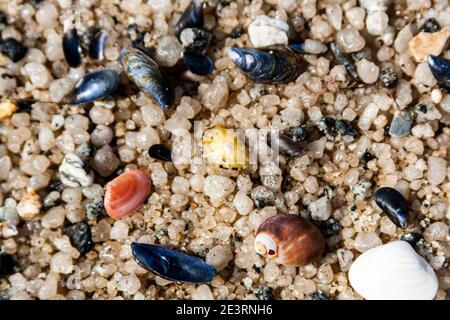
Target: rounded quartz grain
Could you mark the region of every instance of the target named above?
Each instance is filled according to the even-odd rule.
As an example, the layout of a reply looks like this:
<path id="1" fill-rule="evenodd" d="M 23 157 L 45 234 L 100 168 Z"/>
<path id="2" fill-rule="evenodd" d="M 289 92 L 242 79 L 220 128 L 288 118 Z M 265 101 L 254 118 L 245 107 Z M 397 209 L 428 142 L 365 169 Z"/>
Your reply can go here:
<path id="1" fill-rule="evenodd" d="M 129 228 L 127 224 L 121 221 L 116 221 L 112 227 L 110 231 L 110 239 L 118 240 L 122 240 L 126 238 L 127 237 L 129 232 Z"/>
<path id="2" fill-rule="evenodd" d="M 370 249 L 378 246 L 382 244 L 382 242 L 377 233 L 373 232 L 359 232 L 356 237 L 353 245 L 356 250 L 362 253 Z"/>
<path id="3" fill-rule="evenodd" d="M 359 51 L 363 49 L 366 43 L 364 39 L 355 28 L 349 27 L 342 30 L 337 33 L 336 40 L 338 44 L 343 52 L 350 53 Z"/>
<path id="4" fill-rule="evenodd" d="M 191 296 L 192 300 L 214 300 L 214 297 L 212 292 L 209 286 L 207 285 L 199 285 L 194 291 Z"/>
<path id="5" fill-rule="evenodd" d="M 63 207 L 59 206 L 57 207 L 51 208 L 42 218 L 41 222 L 43 227 L 48 229 L 53 228 L 57 228 L 63 225 L 65 217 L 65 211 Z"/>
<path id="6" fill-rule="evenodd" d="M 120 161 L 114 153 L 112 148 L 108 145 L 104 145 L 104 146 L 96 151 L 92 160 L 91 163 L 92 168 L 102 176 L 105 177 L 109 176 L 116 171 L 116 170 L 120 165 Z"/>
<path id="7" fill-rule="evenodd" d="M 64 274 L 68 274 L 72 273 L 73 269 L 73 263 L 71 255 L 67 253 L 59 252 L 54 255 L 53 256 L 51 260 L 50 265 L 51 272 Z"/>
<path id="8" fill-rule="evenodd" d="M 372 12 L 368 13 L 366 20 L 367 31 L 371 34 L 374 35 L 381 35 L 388 25 L 389 19 L 388 15 L 385 12 L 381 11 L 374 11 L 376 12 Z"/>
<path id="9" fill-rule="evenodd" d="M 40 9 L 36 11 L 36 20 L 37 22 L 42 28 L 49 29 L 56 27 L 57 23 L 57 19 L 59 15 L 57 8 L 51 3 L 49 2 L 45 2 L 44 5 L 39 8 Z"/>
<path id="10" fill-rule="evenodd" d="M 423 234 L 424 238 L 427 242 L 438 241 L 448 241 L 449 233 L 449 226 L 443 222 L 435 222 L 426 228 Z"/>
<path id="11" fill-rule="evenodd" d="M 38 88 L 42 88 L 44 89 L 48 87 L 53 78 L 52 76 L 46 67 L 42 64 L 31 62 L 26 64 L 23 68 L 25 75 L 27 75 L 34 87 Z"/>
<path id="12" fill-rule="evenodd" d="M 156 48 L 155 60 L 157 61 L 159 65 L 166 67 L 171 67 L 175 65 L 178 61 L 183 50 L 183 48 L 181 44 L 175 36 L 164 36 L 159 39 L 158 44 Z"/>
<path id="13" fill-rule="evenodd" d="M 362 59 L 356 63 L 356 66 L 358 74 L 363 82 L 370 84 L 375 83 L 378 79 L 379 71 L 379 67 L 374 63 L 365 59 Z"/>
<path id="14" fill-rule="evenodd" d="M 59 275 L 55 273 L 49 273 L 46 278 L 45 281 L 39 290 L 38 296 L 40 300 L 49 300 L 55 297 L 57 293 L 59 277 Z"/>
<path id="15" fill-rule="evenodd" d="M 233 204 L 237 211 L 242 215 L 246 215 L 250 213 L 253 209 L 253 202 L 251 198 L 243 192 L 239 191 L 240 192 L 237 192 L 233 200 Z"/>
<path id="16" fill-rule="evenodd" d="M 217 271 L 220 271 L 226 267 L 233 258 L 233 254 L 230 247 L 227 245 L 218 245 L 214 247 L 207 253 L 206 258 L 206 262 L 213 266 Z"/>
<path id="17" fill-rule="evenodd" d="M 93 106 L 89 112 L 90 119 L 96 124 L 99 125 L 104 125 L 106 126 L 112 124 L 114 121 L 114 115 L 111 110 L 100 106 Z"/>
<path id="18" fill-rule="evenodd" d="M 113 130 L 109 127 L 105 125 L 101 124 L 98 124 L 92 132 L 90 137 L 93 144 L 98 147 L 103 146 L 109 144 L 112 140 L 114 136 Z"/>
<path id="19" fill-rule="evenodd" d="M 211 200 L 215 201 L 220 200 L 231 194 L 234 191 L 236 184 L 234 181 L 229 178 L 221 176 L 209 176 L 205 178 L 204 186 L 204 190 L 205 194 L 211 198 Z"/>

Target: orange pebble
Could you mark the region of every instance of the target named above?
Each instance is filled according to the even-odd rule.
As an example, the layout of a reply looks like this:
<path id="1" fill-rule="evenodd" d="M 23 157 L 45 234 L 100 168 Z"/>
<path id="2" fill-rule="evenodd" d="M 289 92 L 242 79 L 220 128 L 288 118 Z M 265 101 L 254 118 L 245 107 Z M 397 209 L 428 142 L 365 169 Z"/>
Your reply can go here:
<path id="1" fill-rule="evenodd" d="M 106 191 L 104 199 L 104 206 L 107 213 L 112 219 L 118 219 L 128 215 L 139 209 L 147 198 L 151 190 L 151 186 L 150 179 L 147 173 L 139 169 L 128 171 L 109 182 L 106 186 Z"/>

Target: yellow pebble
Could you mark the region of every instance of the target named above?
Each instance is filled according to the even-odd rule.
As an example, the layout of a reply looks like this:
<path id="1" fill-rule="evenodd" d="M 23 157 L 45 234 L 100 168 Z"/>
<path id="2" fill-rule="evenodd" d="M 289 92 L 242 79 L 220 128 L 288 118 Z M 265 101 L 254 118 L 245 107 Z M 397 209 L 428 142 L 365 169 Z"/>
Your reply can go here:
<path id="1" fill-rule="evenodd" d="M 17 107 L 15 103 L 11 100 L 7 100 L 0 103 L 0 120 L 3 120 L 10 117 L 17 109 Z"/>

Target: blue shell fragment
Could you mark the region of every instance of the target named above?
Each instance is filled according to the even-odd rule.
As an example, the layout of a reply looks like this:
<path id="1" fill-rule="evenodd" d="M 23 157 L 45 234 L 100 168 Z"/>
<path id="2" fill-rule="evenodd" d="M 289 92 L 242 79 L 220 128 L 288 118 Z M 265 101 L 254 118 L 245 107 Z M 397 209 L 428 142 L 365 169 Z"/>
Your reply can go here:
<path id="1" fill-rule="evenodd" d="M 193 0 L 187 7 L 176 24 L 175 29 L 175 35 L 179 38 L 182 31 L 187 28 L 199 28 L 203 27 L 204 20 L 203 11 L 202 5 L 200 0 Z"/>
<path id="2" fill-rule="evenodd" d="M 301 54 L 305 54 L 307 52 L 304 49 L 304 42 L 298 41 L 294 41 L 290 43 L 289 43 L 288 47 L 293 50 L 293 51 Z"/>
<path id="3" fill-rule="evenodd" d="M 247 48 L 230 48 L 228 51 L 228 56 L 240 70 L 257 83 L 268 84 L 276 84 L 294 80 L 301 72 L 300 63 L 300 59 L 295 53 L 273 49 L 259 50 Z"/>
<path id="4" fill-rule="evenodd" d="M 410 117 L 408 113 L 404 112 L 400 112 L 400 113 L 395 114 L 389 128 L 389 135 L 395 137 L 404 137 L 409 136 L 411 132 L 411 128 L 413 123 L 413 119 Z"/>
<path id="5" fill-rule="evenodd" d="M 428 64 L 433 75 L 436 79 L 441 87 L 445 88 L 445 89 L 450 91 L 450 61 L 441 58 L 437 56 L 432 55 L 428 55 Z"/>
<path id="6" fill-rule="evenodd" d="M 210 74 L 214 68 L 214 64 L 212 60 L 207 56 L 203 54 L 190 51 L 184 51 L 182 55 L 182 59 L 189 70 L 195 74 L 204 76 Z"/>
<path id="7" fill-rule="evenodd" d="M 98 99 L 106 97 L 112 94 L 117 89 L 119 81 L 119 77 L 116 71 L 109 69 L 105 69 L 93 72 L 85 75 L 79 81 L 72 90 L 66 97 L 66 102 L 70 104 L 77 104 L 88 103 Z"/>
<path id="8" fill-rule="evenodd" d="M 104 50 L 108 36 L 107 32 L 102 30 L 95 34 L 90 44 L 89 50 L 89 54 L 93 59 L 101 61 L 104 57 Z"/>
<path id="9" fill-rule="evenodd" d="M 408 205 L 406 200 L 401 193 L 393 188 L 387 187 L 382 187 L 376 191 L 374 197 L 377 204 L 393 223 L 399 227 L 405 229 L 408 225 Z"/>
<path id="10" fill-rule="evenodd" d="M 148 56 L 148 55 L 138 48 L 131 47 L 129 48 L 124 48 L 121 53 L 120 57 L 120 61 L 126 74 L 130 80 L 134 82 L 140 90 L 153 99 L 162 109 L 166 110 L 173 104 L 174 98 L 173 90 L 169 87 L 157 63 Z"/>
<path id="11" fill-rule="evenodd" d="M 210 283 L 217 273 L 214 267 L 213 267 L 200 258 L 179 251 L 156 245 L 144 243 L 137 243 L 133 242 L 131 245 L 131 249 L 132 255 L 136 262 L 142 267 L 152 272 L 165 279 L 177 282 L 198 283 Z"/>
<path id="12" fill-rule="evenodd" d="M 73 28 L 64 34 L 63 41 L 63 50 L 65 58 L 70 67 L 75 68 L 81 65 L 82 61 L 80 41 L 76 28 Z"/>

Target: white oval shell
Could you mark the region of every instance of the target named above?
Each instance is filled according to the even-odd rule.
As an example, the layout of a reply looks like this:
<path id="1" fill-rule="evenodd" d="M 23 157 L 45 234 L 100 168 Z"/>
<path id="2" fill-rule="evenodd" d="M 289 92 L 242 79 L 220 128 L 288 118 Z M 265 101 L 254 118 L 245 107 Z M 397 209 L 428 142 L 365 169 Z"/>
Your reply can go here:
<path id="1" fill-rule="evenodd" d="M 362 296 L 368 300 L 432 300 L 436 295 L 438 288 L 438 280 L 431 266 L 420 256 L 415 251 L 406 241 L 396 241 L 376 247 L 367 251 L 358 257 L 351 266 L 349 272 L 349 281 L 353 288 Z"/>

